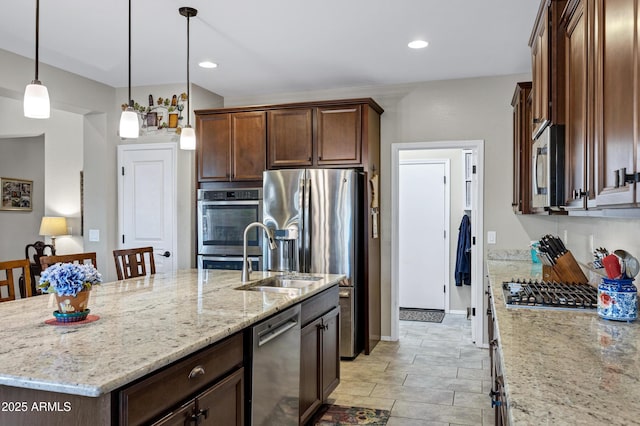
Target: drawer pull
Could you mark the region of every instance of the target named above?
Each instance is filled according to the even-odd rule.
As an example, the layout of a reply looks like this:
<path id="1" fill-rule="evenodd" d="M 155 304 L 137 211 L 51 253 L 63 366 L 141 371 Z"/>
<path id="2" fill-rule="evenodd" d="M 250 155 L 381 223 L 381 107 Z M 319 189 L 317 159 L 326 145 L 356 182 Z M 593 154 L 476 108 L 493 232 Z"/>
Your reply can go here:
<path id="1" fill-rule="evenodd" d="M 205 369 L 200 365 L 198 365 L 192 369 L 188 376 L 189 379 L 192 379 L 196 377 L 197 376 L 206 374 L 205 373 Z"/>

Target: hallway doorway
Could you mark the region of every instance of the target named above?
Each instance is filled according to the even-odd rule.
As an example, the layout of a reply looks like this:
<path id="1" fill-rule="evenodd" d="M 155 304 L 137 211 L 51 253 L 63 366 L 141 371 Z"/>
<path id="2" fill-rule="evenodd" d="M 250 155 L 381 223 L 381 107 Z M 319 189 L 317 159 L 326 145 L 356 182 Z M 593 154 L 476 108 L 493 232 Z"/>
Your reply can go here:
<path id="1" fill-rule="evenodd" d="M 444 251 L 449 254 L 448 258 L 441 261 L 449 273 L 444 285 L 445 293 L 445 312 L 455 314 L 466 314 L 468 310 L 471 314 L 471 328 L 472 340 L 477 347 L 488 347 L 484 331 L 486 320 L 482 313 L 486 310 L 483 294 L 483 189 L 484 140 L 471 140 L 469 141 L 456 141 L 401 143 L 392 144 L 392 225 L 391 298 L 390 302 L 391 324 L 391 340 L 397 340 L 399 336 L 399 313 L 401 293 L 400 287 L 403 264 L 400 245 L 400 187 L 401 180 L 400 176 L 401 164 L 408 159 L 425 158 L 443 158 L 448 155 L 459 163 L 454 170 L 454 163 L 451 161 L 451 187 L 449 223 L 448 229 L 449 241 Z M 471 254 L 471 286 L 455 286 L 454 271 L 459 222 L 463 215 L 468 215 L 471 222 L 472 239 Z M 461 189 L 454 189 L 454 185 L 463 188 L 462 179 L 463 150 L 470 150 L 472 160 L 469 165 L 473 170 L 471 182 L 468 187 L 471 193 L 471 205 L 467 206 Z M 416 273 L 429 278 L 434 272 L 423 263 Z M 442 207 L 429 202 L 429 209 Z M 426 211 L 420 214 L 426 217 Z M 440 284 L 440 292 L 444 284 Z"/>

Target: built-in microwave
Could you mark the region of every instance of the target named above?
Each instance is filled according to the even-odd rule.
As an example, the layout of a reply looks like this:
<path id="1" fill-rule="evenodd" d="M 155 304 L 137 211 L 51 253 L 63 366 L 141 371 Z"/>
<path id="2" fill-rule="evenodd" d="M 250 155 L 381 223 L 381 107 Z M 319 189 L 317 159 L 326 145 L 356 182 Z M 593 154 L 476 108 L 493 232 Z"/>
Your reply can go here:
<path id="1" fill-rule="evenodd" d="M 235 190 L 226 189 L 221 190 L 198 189 L 197 212 L 198 254 L 203 255 L 230 255 L 243 256 L 243 240 L 245 227 L 253 222 L 262 222 L 262 188 L 244 188 Z M 262 230 L 255 226 L 247 234 L 247 255 L 258 256 L 262 255 Z"/>
<path id="2" fill-rule="evenodd" d="M 550 125 L 545 128 L 534 142 L 532 146 L 532 206 L 534 209 L 555 210 L 560 210 L 560 206 L 564 205 L 564 187 L 565 183 L 564 176 L 565 152 L 565 129 L 563 125 Z"/>

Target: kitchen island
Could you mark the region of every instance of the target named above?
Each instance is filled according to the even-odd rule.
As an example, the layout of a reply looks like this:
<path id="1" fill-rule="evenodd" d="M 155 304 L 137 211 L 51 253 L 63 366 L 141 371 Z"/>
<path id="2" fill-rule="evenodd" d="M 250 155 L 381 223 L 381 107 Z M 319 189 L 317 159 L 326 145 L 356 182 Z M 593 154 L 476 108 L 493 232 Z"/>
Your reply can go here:
<path id="1" fill-rule="evenodd" d="M 3 326 L 0 330 L 0 424 L 78 424 L 79 419 L 91 420 L 91 424 L 117 424 L 118 390 L 148 375 L 239 333 L 248 327 L 288 307 L 299 303 L 337 285 L 345 276 L 314 274 L 323 277 L 303 290 L 283 293 L 235 290 L 240 284 L 240 271 L 198 270 L 183 270 L 175 272 L 107 283 L 92 288 L 89 304 L 91 314 L 99 316 L 98 321 L 76 325 L 53 325 L 45 324 L 56 308 L 54 295 L 44 295 L 0 304 L 0 315 L 3 319 Z M 252 281 L 267 277 L 270 273 L 254 272 Z"/>
<path id="2" fill-rule="evenodd" d="M 640 424 L 640 322 L 627 323 L 601 319 L 595 310 L 554 310 L 506 307 L 502 292 L 502 282 L 520 278 L 541 278 L 540 265 L 532 265 L 530 261 L 487 260 L 487 268 L 491 287 L 492 311 L 496 325 L 499 360 L 504 383 L 508 423 L 514 425 L 594 425 L 598 424 L 617 425 Z"/>

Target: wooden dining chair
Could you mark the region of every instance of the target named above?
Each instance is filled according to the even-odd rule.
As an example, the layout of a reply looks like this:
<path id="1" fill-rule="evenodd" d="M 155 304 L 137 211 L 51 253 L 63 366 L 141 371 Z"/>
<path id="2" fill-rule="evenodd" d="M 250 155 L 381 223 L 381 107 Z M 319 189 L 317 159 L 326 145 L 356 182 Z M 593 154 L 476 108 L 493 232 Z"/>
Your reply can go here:
<path id="1" fill-rule="evenodd" d="M 145 260 L 145 253 L 147 253 L 149 268 L 149 274 L 156 274 L 153 250 L 153 247 L 143 247 L 141 248 L 124 249 L 118 250 L 113 250 L 113 254 L 115 263 L 118 280 L 148 275 Z"/>
<path id="2" fill-rule="evenodd" d="M 44 256 L 40 257 L 40 264 L 43 271 L 50 266 L 57 263 L 77 263 L 81 264 L 90 262 L 97 270 L 96 257 L 96 252 L 84 252 L 86 253 L 81 253 L 62 255 L 48 256 Z"/>
<path id="3" fill-rule="evenodd" d="M 42 241 L 36 241 L 35 243 L 27 244 L 25 247 L 25 258 L 30 260 L 31 281 L 32 293 L 34 295 L 38 294 L 37 284 L 38 280 L 35 278 L 40 276 L 42 271 L 40 261 L 40 257 L 50 255 L 56 255 L 55 247 L 51 244 L 46 244 Z M 24 292 L 23 286 L 24 286 L 22 281 L 20 287 L 22 292 Z"/>
<path id="4" fill-rule="evenodd" d="M 6 275 L 5 280 L 0 280 L 0 302 L 15 300 L 16 297 L 14 283 L 14 270 L 21 269 L 24 280 L 24 290 L 25 294 L 20 297 L 31 297 L 33 294 L 31 285 L 30 262 L 26 259 L 21 259 L 19 260 L 15 260 L 0 262 L 0 271 L 4 271 Z M 6 286 L 8 297 L 2 297 L 2 289 Z"/>

